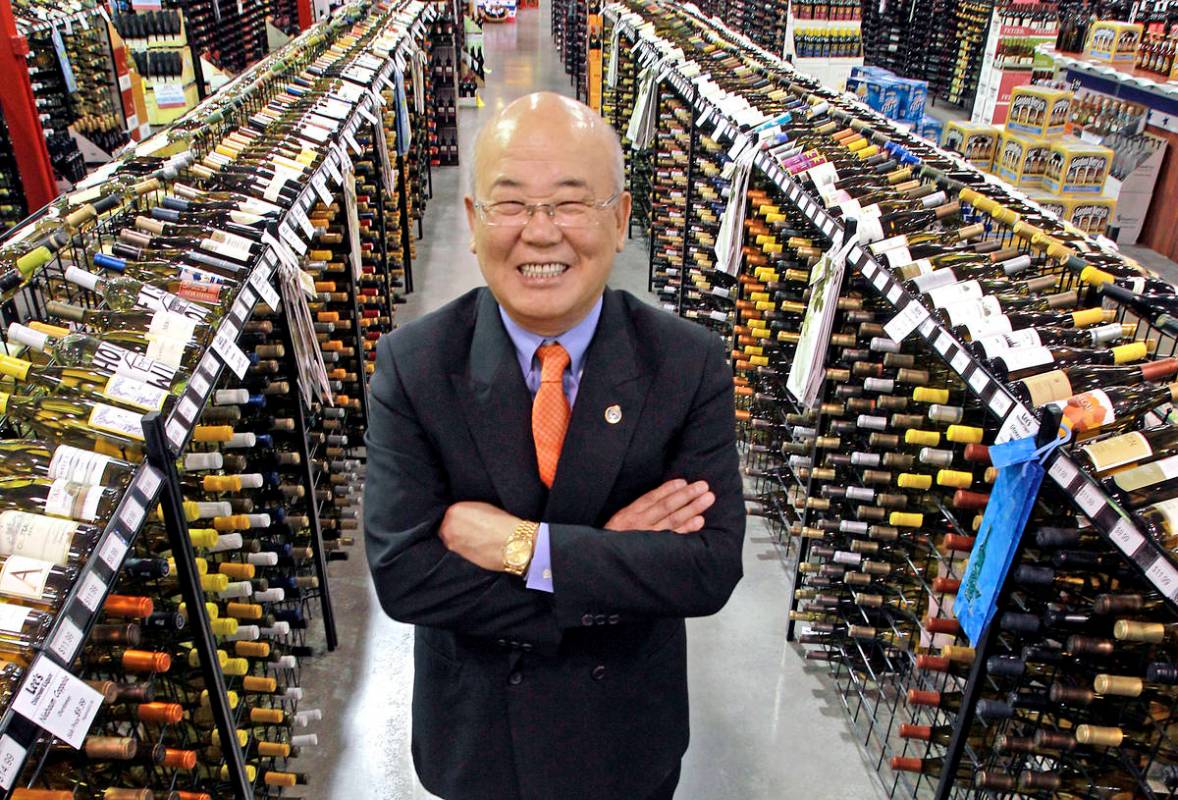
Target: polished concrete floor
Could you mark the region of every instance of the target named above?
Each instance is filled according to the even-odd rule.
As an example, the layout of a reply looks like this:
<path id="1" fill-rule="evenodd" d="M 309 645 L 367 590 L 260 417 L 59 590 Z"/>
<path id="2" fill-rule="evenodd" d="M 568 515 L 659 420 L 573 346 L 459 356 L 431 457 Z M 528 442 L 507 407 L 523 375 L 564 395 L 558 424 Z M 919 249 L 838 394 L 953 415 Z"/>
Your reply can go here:
<path id="1" fill-rule="evenodd" d="M 866 800 L 878 796 L 843 719 L 841 706 L 819 675 L 784 638 L 789 583 L 773 544 L 754 522 L 745 543 L 745 576 L 725 610 L 713 617 L 688 621 L 693 734 L 677 796 L 681 800 Z M 331 586 L 342 646 L 333 654 L 305 661 L 303 676 L 307 704 L 325 710 L 317 729 L 320 745 L 299 758 L 296 768 L 312 776 L 305 796 L 317 800 L 420 800 L 433 797 L 416 781 L 409 751 L 409 722 L 412 676 L 412 628 L 385 618 L 376 603 L 359 541 L 346 562 L 331 564 Z M 434 189 L 414 270 L 415 290 L 398 314 L 402 322 L 421 316 L 482 282 L 469 243 L 462 201 L 469 180 L 468 167 L 434 170 Z M 470 145 L 481 122 L 519 95 L 545 89 L 572 94 L 549 36 L 547 3 L 539 10 L 522 10 L 517 23 L 486 27 L 485 50 L 490 73 L 483 94 L 485 109 L 462 109 L 460 123 L 461 157 L 469 162 Z M 633 242 L 618 259 L 611 285 L 646 296 L 647 251 L 641 242 Z"/>

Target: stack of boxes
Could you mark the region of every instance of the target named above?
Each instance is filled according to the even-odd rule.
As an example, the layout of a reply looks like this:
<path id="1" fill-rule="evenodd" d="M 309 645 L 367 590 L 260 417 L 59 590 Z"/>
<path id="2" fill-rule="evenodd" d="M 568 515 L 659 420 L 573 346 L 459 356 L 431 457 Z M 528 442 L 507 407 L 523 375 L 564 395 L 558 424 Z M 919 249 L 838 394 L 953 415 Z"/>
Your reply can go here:
<path id="1" fill-rule="evenodd" d="M 1104 234 L 1112 218 L 1116 200 L 1101 195 L 1115 154 L 1111 149 L 1067 135 L 1072 92 L 1047 86 L 1025 85 L 1012 90 L 1009 115 L 1004 128 L 969 122 L 948 122 L 941 142 L 942 146 L 961 155 L 974 166 L 992 172 L 1007 182 L 1024 190 L 1034 200 L 1060 216 L 1065 221 L 1090 234 Z"/>
<path id="2" fill-rule="evenodd" d="M 851 74 L 846 83 L 846 90 L 855 95 L 867 105 L 890 119 L 909 124 L 917 135 L 927 136 L 931 130 L 939 135 L 943 123 L 924 115 L 928 92 L 927 81 L 901 77 L 882 67 L 874 66 L 857 66 L 852 68 Z"/>

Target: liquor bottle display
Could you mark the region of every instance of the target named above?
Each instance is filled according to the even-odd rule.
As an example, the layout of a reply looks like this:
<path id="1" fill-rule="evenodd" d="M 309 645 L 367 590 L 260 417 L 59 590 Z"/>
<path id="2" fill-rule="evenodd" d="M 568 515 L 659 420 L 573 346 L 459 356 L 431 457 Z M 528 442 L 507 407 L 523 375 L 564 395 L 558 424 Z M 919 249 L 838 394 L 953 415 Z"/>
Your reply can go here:
<path id="1" fill-rule="evenodd" d="M 653 0 L 634 0 L 606 15 L 607 40 L 616 28 L 618 66 L 671 55 L 667 76 L 653 87 L 658 120 L 645 157 L 652 166 L 649 186 L 632 166 L 628 178 L 637 209 L 650 196 L 652 285 L 666 307 L 715 331 L 730 345 L 748 510 L 770 526 L 793 582 L 789 631 L 804 658 L 826 666 L 885 793 L 892 797 L 1018 796 L 1141 797 L 1169 795 L 1175 788 L 1173 625 L 1178 624 L 1178 472 L 1171 464 L 1178 435 L 1170 417 L 1178 389 L 1173 340 L 1160 335 L 1176 304 L 1171 286 L 926 143 L 876 118 L 694 9 Z M 1049 410 L 1056 408 L 1069 441 L 1054 451 L 1011 565 L 992 590 L 990 624 L 960 616 L 979 601 L 974 562 L 995 548 L 992 518 L 1006 501 L 995 448 L 1016 439 L 1033 437 Z M 643 109 L 620 79 L 605 86 L 604 116 L 623 134 Z M 848 229 L 857 236 L 834 292 L 831 258 Z M 754 157 L 746 182 L 736 164 L 750 148 Z M 743 203 L 716 202 L 740 185 Z"/>
<path id="2" fill-rule="evenodd" d="M 418 48 L 428 59 L 439 6 L 361 2 L 344 8 L 220 94 L 198 116 L 184 115 L 162 134 L 115 160 L 103 182 L 58 198 L 48 219 L 29 221 L 1 246 L 5 354 L 0 360 L 0 627 L 5 711 L 15 696 L 62 666 L 73 676 L 60 690 L 89 693 L 76 742 L 17 713 L 4 717 L 12 797 L 184 798 L 276 797 L 311 783 L 302 755 L 317 747 L 316 727 L 330 710 L 301 686 L 300 664 L 338 645 L 327 565 L 348 558 L 358 535 L 366 457 L 367 379 L 374 367 L 376 339 L 394 327 L 396 307 L 410 289 L 415 232 L 428 192 L 428 80 L 414 80 Z M 173 12 L 116 16 L 129 37 L 165 35 Z"/>

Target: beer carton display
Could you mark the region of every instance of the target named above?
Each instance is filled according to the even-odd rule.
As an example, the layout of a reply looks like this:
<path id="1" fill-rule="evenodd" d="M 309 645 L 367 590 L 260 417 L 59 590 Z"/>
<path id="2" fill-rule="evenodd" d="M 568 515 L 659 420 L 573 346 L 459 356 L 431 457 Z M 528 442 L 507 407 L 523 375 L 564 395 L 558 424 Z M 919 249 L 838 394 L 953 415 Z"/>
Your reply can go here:
<path id="1" fill-rule="evenodd" d="M 923 118 L 928 94 L 928 81 L 908 78 L 898 77 L 893 80 L 893 84 L 899 87 L 903 87 L 907 90 L 904 96 L 905 101 L 901 107 L 901 114 L 900 119 L 917 123 Z"/>
<path id="2" fill-rule="evenodd" d="M 963 121 L 951 121 L 946 124 L 941 141 L 941 146 L 964 157 L 971 164 L 982 169 L 989 170 L 992 164 L 1000 135 L 999 130 L 993 125 Z"/>
<path id="3" fill-rule="evenodd" d="M 1042 137 L 1007 129 L 1003 132 L 994 158 L 992 172 L 1012 184 L 1022 187 L 1037 187 L 1041 185 L 1044 170 L 1051 148 L 1051 142 Z"/>
<path id="4" fill-rule="evenodd" d="M 1085 55 L 1098 60 L 1131 63 L 1135 62 L 1138 48 L 1143 32 L 1143 25 L 1139 23 L 1131 23 L 1112 20 L 1100 20 L 1091 24 L 1087 37 L 1084 51 Z"/>
<path id="5" fill-rule="evenodd" d="M 1046 210 L 1085 233 L 1092 235 L 1105 235 L 1115 216 L 1117 199 L 1108 197 L 1061 196 L 1032 191 L 1027 195 Z"/>
<path id="6" fill-rule="evenodd" d="M 1041 183 L 1042 189 L 1057 194 L 1101 194 L 1114 156 L 1113 151 L 1107 147 L 1087 143 L 1072 137 L 1067 137 L 1052 143 L 1047 159 Z"/>
<path id="7" fill-rule="evenodd" d="M 855 67 L 846 82 L 846 91 L 857 95 L 862 102 L 890 119 L 916 123 L 923 117 L 928 91 L 926 81 L 904 78 L 897 76 L 885 69 L 876 67 Z"/>
<path id="8" fill-rule="evenodd" d="M 1064 133 L 1069 120 L 1072 92 L 1043 86 L 1031 85 L 1016 86 L 1012 91 L 1006 123 L 1007 129 L 1042 136 L 1052 136 Z"/>
<path id="9" fill-rule="evenodd" d="M 919 121 L 914 124 L 914 132 L 918 135 L 935 143 L 939 143 L 942 137 L 944 130 L 944 122 L 935 118 L 925 115 Z"/>

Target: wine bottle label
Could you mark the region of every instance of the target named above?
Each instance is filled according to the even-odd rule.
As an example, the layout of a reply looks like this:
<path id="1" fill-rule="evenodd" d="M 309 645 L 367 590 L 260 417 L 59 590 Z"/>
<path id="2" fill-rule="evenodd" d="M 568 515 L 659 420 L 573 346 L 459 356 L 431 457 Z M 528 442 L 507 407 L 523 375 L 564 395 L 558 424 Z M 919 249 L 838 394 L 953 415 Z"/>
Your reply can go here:
<path id="1" fill-rule="evenodd" d="M 953 304 L 945 306 L 944 310 L 951 326 L 966 325 L 989 325 L 990 321 L 999 318 L 1005 318 L 998 298 L 992 295 L 988 295 L 978 299 Z"/>
<path id="2" fill-rule="evenodd" d="M 905 280 L 913 280 L 932 273 L 936 274 L 945 271 L 936 269 L 929 259 L 918 259 L 902 266 L 899 270 L 901 278 Z M 952 276 L 950 283 L 956 281 L 956 276 Z"/>
<path id="3" fill-rule="evenodd" d="M 51 485 L 47 494 L 44 510 L 47 515 L 63 517 L 91 522 L 96 519 L 100 499 L 104 490 L 102 486 L 91 484 L 74 483 L 63 479 L 57 479 Z"/>
<path id="4" fill-rule="evenodd" d="M 10 555 L 0 569 L 0 594 L 36 600 L 41 600 L 44 595 L 44 590 L 54 565 L 49 562 L 34 558 L 30 558 L 19 555 Z"/>
<path id="5" fill-rule="evenodd" d="M 996 316 L 991 316 L 968 322 L 965 326 L 971 340 L 984 338 L 1000 334 L 1007 334 L 1012 332 L 1013 328 L 1009 318 L 1000 313 Z M 990 299 L 994 299 L 991 295 Z"/>
<path id="6" fill-rule="evenodd" d="M 1178 497 L 1148 506 L 1144 511 L 1152 511 L 1161 516 L 1164 520 L 1166 529 L 1170 531 L 1178 530 Z"/>
<path id="7" fill-rule="evenodd" d="M 220 305 L 222 301 L 221 297 L 223 286 L 219 284 L 209 284 L 198 282 L 182 281 L 177 288 L 176 296 L 184 299 L 209 305 Z"/>
<path id="8" fill-rule="evenodd" d="M 860 243 L 865 243 L 869 244 L 881 240 L 884 234 L 881 221 L 878 217 L 861 219 L 858 230 Z"/>
<path id="9" fill-rule="evenodd" d="M 839 201 L 837 206 L 845 218 L 858 216 L 862 213 L 862 209 L 857 199 L 852 199 Z"/>
<path id="10" fill-rule="evenodd" d="M 199 306 L 154 286 L 146 285 L 141 287 L 134 306 L 139 309 L 158 312 L 167 311 L 178 314 L 196 322 L 202 321 L 209 315 L 209 309 Z"/>
<path id="11" fill-rule="evenodd" d="M 144 435 L 141 424 L 142 414 L 99 403 L 93 406 L 88 419 L 88 424 L 92 429 L 118 434 L 140 441 L 144 441 Z"/>
<path id="12" fill-rule="evenodd" d="M 217 274 L 188 265 L 183 265 L 178 274 L 181 281 L 205 284 L 225 284 L 228 280 Z"/>
<path id="13" fill-rule="evenodd" d="M 1151 457 L 1154 452 L 1145 436 L 1138 432 L 1132 432 L 1120 436 L 1116 436 L 1090 445 L 1086 445 L 1082 448 L 1097 471 L 1103 471 Z"/>
<path id="14" fill-rule="evenodd" d="M 148 412 L 162 410 L 166 399 L 170 395 L 167 391 L 127 376 L 117 375 L 109 379 L 102 393 L 105 398 Z"/>
<path id="15" fill-rule="evenodd" d="M 109 456 L 62 444 L 55 449 L 48 468 L 48 477 L 54 479 L 66 479 L 77 483 L 96 484 L 100 482 L 106 468 L 113 459 Z"/>
<path id="16" fill-rule="evenodd" d="M 0 602 L 0 632 L 15 634 L 20 634 L 33 609 L 9 603 Z"/>
<path id="17" fill-rule="evenodd" d="M 1037 408 L 1052 402 L 1065 401 L 1074 395 L 1067 374 L 1060 369 L 1041 374 L 1029 376 L 1021 380 L 1029 393 L 1032 406 Z"/>
<path id="18" fill-rule="evenodd" d="M 987 337 L 979 341 L 985 358 L 992 359 L 997 357 L 1012 349 L 1041 345 L 1042 343 L 1038 334 L 1032 327 L 1013 332 Z"/>
<path id="19" fill-rule="evenodd" d="M 246 211 L 238 211 L 234 210 L 228 212 L 229 219 L 235 223 L 248 226 L 252 226 L 264 219 L 263 216 Z"/>
<path id="20" fill-rule="evenodd" d="M 252 256 L 249 245 L 249 241 L 239 237 L 227 238 L 233 235 L 219 232 L 217 237 L 226 237 L 222 239 L 206 238 L 201 241 L 200 247 L 215 254 L 231 258 L 244 264 L 250 263 Z"/>
<path id="21" fill-rule="evenodd" d="M 1116 417 L 1115 409 L 1112 401 L 1104 391 L 1098 389 L 1082 393 L 1071 398 L 1068 403 L 1069 407 L 1079 408 L 1082 412 L 1081 429 L 1085 430 L 1109 424 L 1115 421 Z"/>
<path id="22" fill-rule="evenodd" d="M 883 213 L 878 204 L 873 204 L 859 208 L 858 216 L 862 219 L 879 219 Z"/>
<path id="23" fill-rule="evenodd" d="M 166 338 L 177 340 L 187 345 L 193 341 L 197 322 L 185 316 L 167 311 L 157 311 L 152 317 L 148 333 L 150 340 Z"/>
<path id="24" fill-rule="evenodd" d="M 0 514 L 0 555 L 10 556 L 15 555 L 39 559 L 60 565 L 67 564 L 71 544 L 78 527 L 78 522 L 22 511 L 5 511 Z"/>
<path id="25" fill-rule="evenodd" d="M 898 269 L 912 263 L 914 261 L 907 247 L 902 243 L 881 252 L 890 268 L 894 269 Z M 902 237 L 894 237 L 890 239 L 884 241 L 890 242 Z"/>
<path id="26" fill-rule="evenodd" d="M 1030 346 L 1011 349 L 1003 353 L 1000 357 L 1009 373 L 1053 363 L 1054 359 L 1050 349 L 1040 346 Z"/>
<path id="27" fill-rule="evenodd" d="M 160 363 L 165 364 L 173 368 L 178 368 L 182 363 L 188 345 L 180 340 L 166 337 L 160 338 L 150 338 L 147 350 L 147 355 Z"/>
<path id="28" fill-rule="evenodd" d="M 940 269 L 918 279 L 915 283 L 919 284 L 927 277 L 923 287 L 918 285 L 918 290 L 927 295 L 934 308 L 946 308 L 952 320 L 953 308 L 960 304 L 974 303 L 983 299 L 984 294 L 979 283 L 975 280 L 958 283 L 954 282 L 956 277 L 950 269 Z"/>
<path id="29" fill-rule="evenodd" d="M 908 238 L 903 233 L 871 244 L 868 249 L 875 255 L 885 254 L 889 251 L 894 250 L 900 250 L 907 251 Z"/>
<path id="30" fill-rule="evenodd" d="M 1125 470 L 1117 473 L 1114 477 L 1114 481 L 1120 489 L 1126 492 L 1131 492 L 1151 486 L 1175 478 L 1178 474 L 1178 454 L 1154 462 Z"/>
<path id="31" fill-rule="evenodd" d="M 96 349 L 91 362 L 94 367 L 117 376 L 124 376 L 163 390 L 170 389 L 175 375 L 175 367 L 158 361 L 150 356 L 125 349 L 102 341 Z"/>

